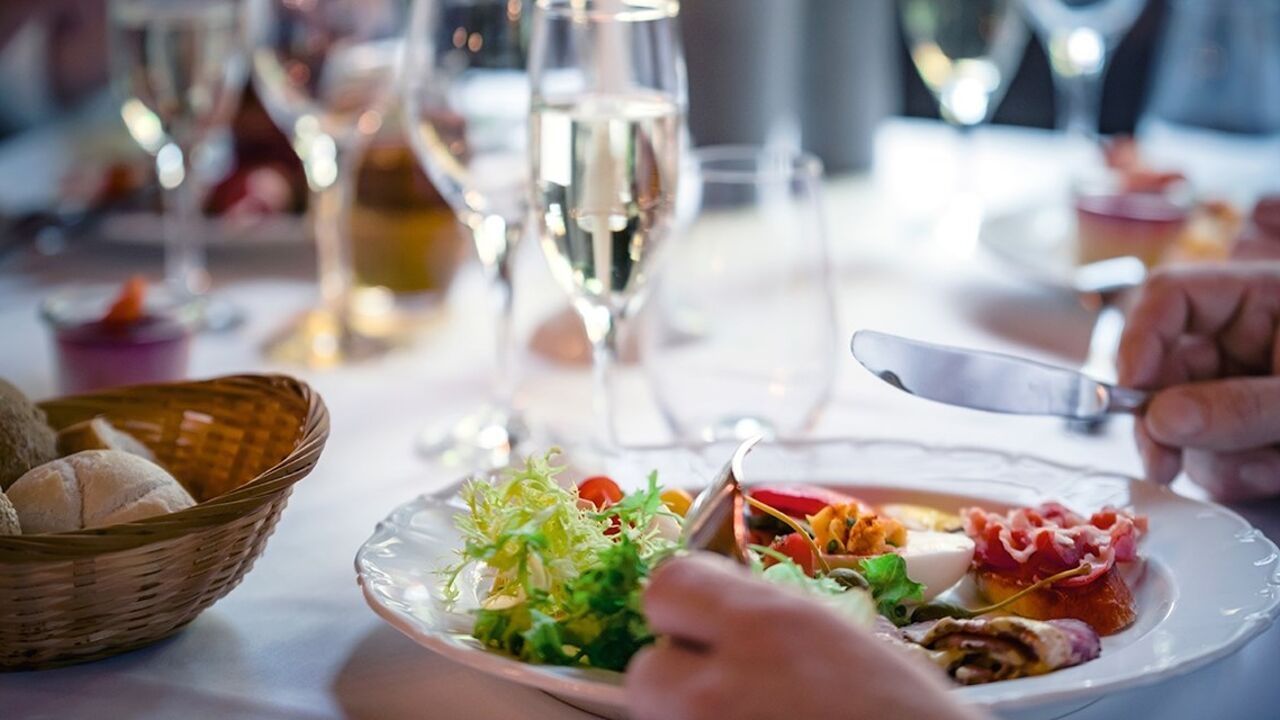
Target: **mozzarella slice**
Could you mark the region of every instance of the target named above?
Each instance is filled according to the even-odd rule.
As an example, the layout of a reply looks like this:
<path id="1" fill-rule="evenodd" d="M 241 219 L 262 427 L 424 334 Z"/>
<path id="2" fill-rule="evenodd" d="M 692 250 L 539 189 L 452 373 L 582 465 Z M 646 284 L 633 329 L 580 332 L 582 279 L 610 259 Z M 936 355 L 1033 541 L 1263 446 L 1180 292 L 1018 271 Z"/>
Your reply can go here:
<path id="1" fill-rule="evenodd" d="M 907 544 L 899 551 L 905 561 L 907 574 L 910 579 L 924 585 L 924 600 L 929 601 L 959 582 L 970 569 L 975 546 L 973 541 L 964 534 L 921 530 L 907 530 Z"/>

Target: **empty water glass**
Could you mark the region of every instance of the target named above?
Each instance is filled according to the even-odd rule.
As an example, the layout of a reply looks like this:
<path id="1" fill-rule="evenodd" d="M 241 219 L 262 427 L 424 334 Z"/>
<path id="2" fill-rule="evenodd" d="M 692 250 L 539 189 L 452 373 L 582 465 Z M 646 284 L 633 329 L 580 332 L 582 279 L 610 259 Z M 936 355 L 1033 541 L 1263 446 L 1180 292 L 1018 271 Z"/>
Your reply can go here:
<path id="1" fill-rule="evenodd" d="M 659 405 L 673 432 L 683 439 L 707 441 L 760 434 L 770 437 L 794 436 L 807 430 L 815 421 L 830 392 L 836 361 L 835 323 L 827 243 L 821 204 L 822 163 L 810 155 L 752 147 L 726 146 L 694 150 L 682 177 L 679 236 L 669 245 L 662 270 L 654 280 L 641 331 L 643 363 Z"/>

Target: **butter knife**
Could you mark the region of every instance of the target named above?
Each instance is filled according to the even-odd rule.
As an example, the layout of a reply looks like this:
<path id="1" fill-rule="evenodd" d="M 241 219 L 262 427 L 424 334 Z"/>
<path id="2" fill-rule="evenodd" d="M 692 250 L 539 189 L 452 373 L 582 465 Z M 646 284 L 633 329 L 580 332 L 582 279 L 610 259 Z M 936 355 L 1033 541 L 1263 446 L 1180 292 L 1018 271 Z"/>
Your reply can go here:
<path id="1" fill-rule="evenodd" d="M 1110 414 L 1135 412 L 1146 403 L 1147 393 L 1101 382 L 1077 371 L 1009 355 L 933 344 L 869 330 L 861 330 L 852 335 L 851 352 L 857 361 L 882 380 L 908 393 L 941 403 L 997 413 L 1058 416 L 1083 421 L 1097 420 Z"/>

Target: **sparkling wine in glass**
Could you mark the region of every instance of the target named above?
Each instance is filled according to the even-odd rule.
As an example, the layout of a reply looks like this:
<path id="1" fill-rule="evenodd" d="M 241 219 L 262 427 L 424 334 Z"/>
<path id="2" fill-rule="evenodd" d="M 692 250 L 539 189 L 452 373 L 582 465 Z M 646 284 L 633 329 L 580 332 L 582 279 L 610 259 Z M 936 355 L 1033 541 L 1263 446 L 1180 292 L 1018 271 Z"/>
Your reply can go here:
<path id="1" fill-rule="evenodd" d="M 528 435 L 526 424 L 513 406 L 512 348 L 514 250 L 527 229 L 529 207 L 528 172 L 529 80 L 527 72 L 530 9 L 512 0 L 417 0 L 413 8 L 405 57 L 402 100 L 412 146 L 428 175 L 472 235 L 480 263 L 489 280 L 496 307 L 495 372 L 491 400 L 456 422 L 426 429 L 419 437 L 419 448 L 426 454 L 453 464 L 506 464 L 514 447 Z"/>
<path id="2" fill-rule="evenodd" d="M 576 301 L 622 313 L 641 284 L 648 257 L 668 235 L 674 211 L 682 111 L 678 102 L 669 97 L 657 95 L 586 96 L 569 102 L 541 104 L 534 112 L 532 133 L 535 138 L 536 189 L 542 216 L 542 243 L 554 275 L 577 296 Z"/>
<path id="3" fill-rule="evenodd" d="M 134 140 L 153 156 L 164 201 L 165 277 L 175 291 L 202 296 L 209 288 L 201 221 L 198 158 L 214 135 L 226 129 L 237 106 L 245 78 L 245 61 L 240 36 L 240 9 L 238 0 L 111 0 L 109 18 L 110 69 L 116 94 L 121 98 L 121 117 Z M 224 301 L 208 299 L 202 305 L 203 324 L 211 329 L 221 329 L 239 323 L 241 311 Z"/>
<path id="4" fill-rule="evenodd" d="M 640 305 L 646 278 L 674 222 L 686 91 L 685 75 L 677 25 L 679 4 L 671 0 L 537 0 L 530 65 L 533 90 L 530 151 L 534 205 L 542 248 L 556 278 L 569 294 L 592 346 L 595 371 L 596 449 L 608 453 L 619 447 L 608 401 L 608 371 L 616 352 L 617 326 Z"/>
<path id="5" fill-rule="evenodd" d="M 1017 0 L 898 0 L 913 63 L 921 78 L 938 101 L 943 119 L 962 128 L 971 128 L 989 119 L 1007 87 L 1026 44 L 1026 29 L 1017 12 Z"/>
<path id="6" fill-rule="evenodd" d="M 972 130 L 990 118 L 1004 93 L 1026 46 L 1027 30 L 1018 11 L 1018 0 L 898 0 L 902 23 L 914 65 L 925 84 L 937 100 L 943 119 L 961 131 L 956 191 L 933 230 L 934 245 L 945 254 L 967 255 L 975 248 L 982 219 L 982 198 L 973 185 Z"/>
<path id="7" fill-rule="evenodd" d="M 249 0 L 249 31 L 254 82 L 272 120 L 291 138 L 293 147 L 302 162 L 311 194 L 310 207 L 316 244 L 321 307 L 309 312 L 269 343 L 268 353 L 277 359 L 321 368 L 378 355 L 387 349 L 385 342 L 361 333 L 352 325 L 350 295 L 352 275 L 348 228 L 352 181 L 360 152 L 381 126 L 390 104 L 408 11 L 404 0 Z"/>
<path id="8" fill-rule="evenodd" d="M 1048 53 L 1058 95 L 1058 125 L 1073 137 L 1088 140 L 1091 146 L 1098 132 L 1099 108 L 1104 75 L 1116 45 L 1137 19 L 1146 5 L 1146 0 L 1022 0 L 1026 13 L 1041 39 Z"/>

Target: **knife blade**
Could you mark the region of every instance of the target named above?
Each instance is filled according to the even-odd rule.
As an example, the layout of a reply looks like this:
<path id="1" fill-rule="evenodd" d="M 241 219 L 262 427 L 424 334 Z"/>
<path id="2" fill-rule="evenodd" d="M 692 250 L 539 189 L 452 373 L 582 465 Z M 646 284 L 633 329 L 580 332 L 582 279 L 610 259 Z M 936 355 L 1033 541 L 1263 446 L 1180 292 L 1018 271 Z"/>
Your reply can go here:
<path id="1" fill-rule="evenodd" d="M 1146 393 L 1103 383 L 1074 370 L 1004 354 L 933 344 L 869 330 L 859 330 L 852 336 L 851 351 L 857 361 L 882 380 L 908 393 L 941 403 L 997 413 L 1057 416 L 1081 420 L 1092 420 L 1114 413 L 1133 413 L 1147 401 Z"/>

